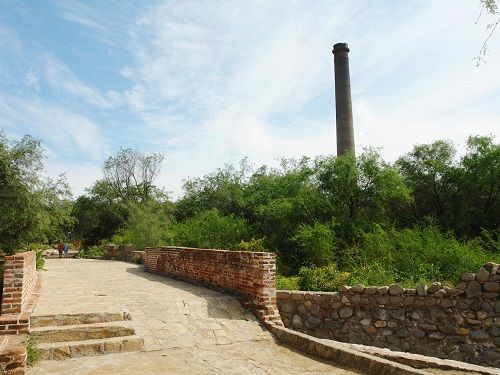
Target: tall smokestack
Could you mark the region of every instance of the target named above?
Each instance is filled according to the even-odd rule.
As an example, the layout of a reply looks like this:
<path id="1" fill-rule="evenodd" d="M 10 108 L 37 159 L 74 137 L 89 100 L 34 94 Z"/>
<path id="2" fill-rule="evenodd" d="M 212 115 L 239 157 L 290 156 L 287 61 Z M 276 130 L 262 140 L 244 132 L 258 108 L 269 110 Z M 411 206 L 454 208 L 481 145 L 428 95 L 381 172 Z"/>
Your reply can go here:
<path id="1" fill-rule="evenodd" d="M 355 152 L 352 109 L 348 53 L 349 53 L 348 43 L 338 43 L 333 46 L 334 61 L 335 83 L 336 120 L 337 150 L 337 157 L 347 151 Z"/>

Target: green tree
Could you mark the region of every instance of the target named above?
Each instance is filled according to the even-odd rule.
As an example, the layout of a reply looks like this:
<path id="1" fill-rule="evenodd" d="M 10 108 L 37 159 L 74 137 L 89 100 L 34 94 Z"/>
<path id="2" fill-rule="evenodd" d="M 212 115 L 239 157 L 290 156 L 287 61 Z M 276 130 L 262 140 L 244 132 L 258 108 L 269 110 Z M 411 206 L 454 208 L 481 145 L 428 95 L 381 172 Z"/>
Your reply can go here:
<path id="1" fill-rule="evenodd" d="M 73 220 L 70 215 L 71 205 L 71 193 L 63 175 L 56 181 L 43 177 L 43 151 L 39 141 L 29 136 L 25 136 L 19 141 L 9 142 L 4 134 L 0 132 L 0 213 L 0 249 L 11 253 L 33 241 L 50 241 L 65 234 L 72 224 Z"/>
<path id="2" fill-rule="evenodd" d="M 164 159 L 164 155 L 159 153 L 144 154 L 138 151 L 130 149 L 121 149 L 115 156 L 111 156 L 105 161 L 103 169 L 104 179 L 119 197 L 124 201 L 140 201 L 144 202 L 150 199 L 153 195 L 155 190 L 154 181 L 157 177 L 160 171 L 162 163 Z"/>
<path id="3" fill-rule="evenodd" d="M 132 202 L 127 205 L 128 211 L 128 217 L 126 221 L 123 225 L 113 237 L 113 242 L 123 244 L 132 244 L 137 250 L 144 250 L 144 248 L 157 246 L 165 242 L 165 235 L 170 223 L 171 209 L 170 204 L 164 204 L 150 201 L 142 204 Z"/>
<path id="4" fill-rule="evenodd" d="M 0 132 L 0 213 L 0 249 L 10 252 L 14 251 L 27 241 L 32 231 L 36 229 L 38 224 L 38 212 L 40 205 L 36 192 L 40 182 L 40 174 L 43 169 L 42 161 L 43 157 L 42 149 L 39 141 L 29 136 L 25 136 L 19 141 L 9 142 L 4 134 Z"/>
<path id="5" fill-rule="evenodd" d="M 429 217 L 434 218 L 440 225 L 443 229 L 448 230 L 453 222 L 452 207 L 458 202 L 453 198 L 453 194 L 456 189 L 456 182 L 455 180 L 456 168 L 455 158 L 456 150 L 450 142 L 440 140 L 432 143 L 414 146 L 413 150 L 398 160 L 397 163 L 402 173 L 408 187 L 411 189 L 414 196 L 414 202 L 412 212 L 414 218 L 414 222 L 422 224 Z"/>
<path id="6" fill-rule="evenodd" d="M 468 139 L 466 154 L 462 157 L 456 174 L 458 199 L 457 212 L 454 216 L 454 224 L 456 232 L 465 235 L 478 235 L 482 229 L 496 231 L 500 229 L 500 145 L 493 142 L 493 136 L 475 136 Z"/>
<path id="7" fill-rule="evenodd" d="M 111 238 L 125 222 L 128 216 L 128 210 L 126 204 L 122 202 L 114 189 L 105 180 L 97 180 L 92 187 L 87 190 L 87 194 L 78 197 L 73 206 L 72 216 L 77 220 L 72 233 L 74 238 L 80 240 L 85 247 L 97 245 L 103 241 Z"/>
<path id="8" fill-rule="evenodd" d="M 299 225 L 292 239 L 298 248 L 301 259 L 301 263 L 303 266 L 316 267 L 322 267 L 334 262 L 335 259 L 334 254 L 335 240 L 333 232 L 328 225 L 317 222 L 311 225 Z"/>
<path id="9" fill-rule="evenodd" d="M 49 178 L 42 182 L 37 194 L 41 203 L 40 209 L 38 213 L 39 217 L 39 224 L 37 229 L 33 231 L 31 240 L 52 243 L 59 240 L 66 240 L 76 220 L 72 215 L 73 202 L 72 201 L 72 193 L 64 175 L 60 175 L 57 181 Z"/>
<path id="10" fill-rule="evenodd" d="M 335 230 L 340 248 L 345 248 L 356 243 L 361 233 L 365 231 L 370 231 L 375 223 L 392 223 L 396 212 L 410 203 L 412 199 L 410 191 L 395 168 L 382 160 L 378 152 L 370 149 L 361 154 L 357 159 L 350 153 L 346 153 L 340 156 L 328 158 L 319 161 L 317 176 L 320 189 L 328 198 L 333 208 L 333 215 L 337 224 Z"/>

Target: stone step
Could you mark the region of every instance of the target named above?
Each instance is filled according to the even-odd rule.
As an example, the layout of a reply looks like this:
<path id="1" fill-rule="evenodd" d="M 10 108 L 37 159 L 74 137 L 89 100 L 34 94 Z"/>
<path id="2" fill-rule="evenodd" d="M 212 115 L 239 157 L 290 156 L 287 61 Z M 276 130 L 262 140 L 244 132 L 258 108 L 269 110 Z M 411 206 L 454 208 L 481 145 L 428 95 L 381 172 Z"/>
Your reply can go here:
<path id="1" fill-rule="evenodd" d="M 42 315 L 34 316 L 36 315 L 31 316 L 30 322 L 32 328 L 40 327 L 55 326 L 77 325 L 109 322 L 130 320 L 130 316 L 128 314 L 120 312 L 121 313 L 94 313 L 72 314 Z"/>
<path id="2" fill-rule="evenodd" d="M 78 341 L 117 337 L 134 335 L 135 331 L 128 322 L 118 321 L 120 322 L 110 322 L 89 324 L 77 325 L 73 325 L 51 326 L 30 328 L 30 335 L 34 337 L 37 343 L 51 343 L 69 341 Z"/>
<path id="3" fill-rule="evenodd" d="M 142 351 L 144 347 L 143 339 L 138 336 L 134 335 L 130 336 L 109 338 L 90 340 L 53 343 L 43 343 L 37 345 L 41 360 L 63 360 L 68 358 L 92 356 L 119 353 L 125 352 Z"/>

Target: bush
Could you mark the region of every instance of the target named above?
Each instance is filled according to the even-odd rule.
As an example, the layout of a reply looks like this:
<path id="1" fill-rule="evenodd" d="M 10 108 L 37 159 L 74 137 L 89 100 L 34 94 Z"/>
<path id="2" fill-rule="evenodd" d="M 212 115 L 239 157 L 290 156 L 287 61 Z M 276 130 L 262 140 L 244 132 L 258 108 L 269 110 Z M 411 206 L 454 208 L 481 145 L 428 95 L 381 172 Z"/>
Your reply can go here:
<path id="1" fill-rule="evenodd" d="M 422 228 L 418 227 L 409 229 L 397 230 L 393 228 L 385 229 L 378 227 L 372 232 L 363 234 L 361 244 L 356 247 L 349 249 L 350 259 L 350 269 L 353 273 L 352 280 L 368 285 L 373 281 L 386 284 L 392 280 L 408 287 L 412 287 L 420 283 L 431 283 L 435 281 L 440 281 L 450 285 L 455 285 L 460 279 L 461 273 L 477 271 L 484 263 L 489 261 L 500 262 L 500 254 L 486 253 L 477 241 L 472 241 L 461 243 L 450 234 L 442 234 L 437 227 L 431 225 Z"/>
<path id="2" fill-rule="evenodd" d="M 250 241 L 244 241 L 242 240 L 234 250 L 240 251 L 257 252 L 270 252 L 264 246 L 263 241 L 264 243 L 264 239 L 257 239 L 257 240 L 252 238 Z"/>
<path id="3" fill-rule="evenodd" d="M 314 267 L 320 267 L 325 266 L 333 261 L 334 236 L 333 233 L 327 225 L 319 223 L 315 223 L 311 225 L 300 225 L 292 238 L 293 242 L 297 247 L 301 261 L 301 264 Z"/>
<path id="4" fill-rule="evenodd" d="M 125 224 L 112 239 L 113 243 L 122 244 L 132 244 L 138 250 L 143 250 L 147 247 L 154 247 L 160 245 L 164 240 L 164 236 L 168 226 L 169 222 L 168 218 L 163 210 L 157 205 L 151 203 L 147 204 L 129 203 L 129 217 Z"/>
<path id="5" fill-rule="evenodd" d="M 352 285 L 361 284 L 367 286 L 383 286 L 393 284 L 396 282 L 394 278 L 393 273 L 391 269 L 385 265 L 379 262 L 374 262 L 372 264 L 353 268 L 352 272 L 347 282 L 348 285 Z"/>
<path id="6" fill-rule="evenodd" d="M 36 252 L 36 268 L 37 270 L 41 270 L 44 269 L 45 262 L 45 258 L 44 255 L 46 250 L 44 249 L 37 249 Z"/>
<path id="7" fill-rule="evenodd" d="M 250 230 L 246 221 L 233 215 L 223 215 L 216 209 L 199 212 L 194 216 L 188 219 L 182 223 L 178 223 L 173 229 L 173 235 L 172 242 L 182 246 L 203 248 L 232 249 L 236 249 L 239 245 L 241 241 L 247 240 L 250 236 Z"/>
<path id="8" fill-rule="evenodd" d="M 27 353 L 27 365 L 31 367 L 38 363 L 40 359 L 40 353 L 36 345 L 37 344 L 36 340 L 33 336 L 29 336 L 26 345 L 28 346 L 26 347 Z"/>
<path id="9" fill-rule="evenodd" d="M 102 257 L 104 254 L 104 247 L 96 246 L 95 246 L 88 248 L 89 249 L 79 251 L 76 255 L 77 258 L 89 258 Z"/>
<path id="10" fill-rule="evenodd" d="M 276 289 L 281 290 L 299 290 L 300 288 L 299 284 L 300 278 L 301 277 L 296 276 L 292 276 L 288 277 L 278 274 L 276 276 Z"/>
<path id="11" fill-rule="evenodd" d="M 338 287 L 347 284 L 351 273 L 339 271 L 335 265 L 329 265 L 329 266 L 318 268 L 312 268 L 302 267 L 299 272 L 299 284 L 300 290 L 323 291 L 337 291 Z"/>

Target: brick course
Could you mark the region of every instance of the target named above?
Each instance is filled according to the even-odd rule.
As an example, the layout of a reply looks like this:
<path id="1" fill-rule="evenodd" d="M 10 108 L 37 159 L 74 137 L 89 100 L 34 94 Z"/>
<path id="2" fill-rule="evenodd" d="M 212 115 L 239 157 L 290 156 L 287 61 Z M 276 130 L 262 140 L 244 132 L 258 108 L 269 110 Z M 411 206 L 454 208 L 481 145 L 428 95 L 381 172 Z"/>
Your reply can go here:
<path id="1" fill-rule="evenodd" d="M 36 253 L 32 251 L 22 253 L 5 257 L 3 295 L 1 309 L 1 314 L 20 314 L 28 308 L 31 295 L 36 286 L 37 281 L 36 262 Z"/>
<path id="2" fill-rule="evenodd" d="M 243 303 L 252 309 L 256 316 L 266 324 L 282 324 L 276 305 L 276 293 L 275 284 L 276 262 L 275 254 L 263 252 L 245 252 L 209 249 L 201 249 L 178 247 L 159 247 L 145 249 L 145 265 L 146 271 L 192 282 L 234 294 L 243 298 Z"/>

